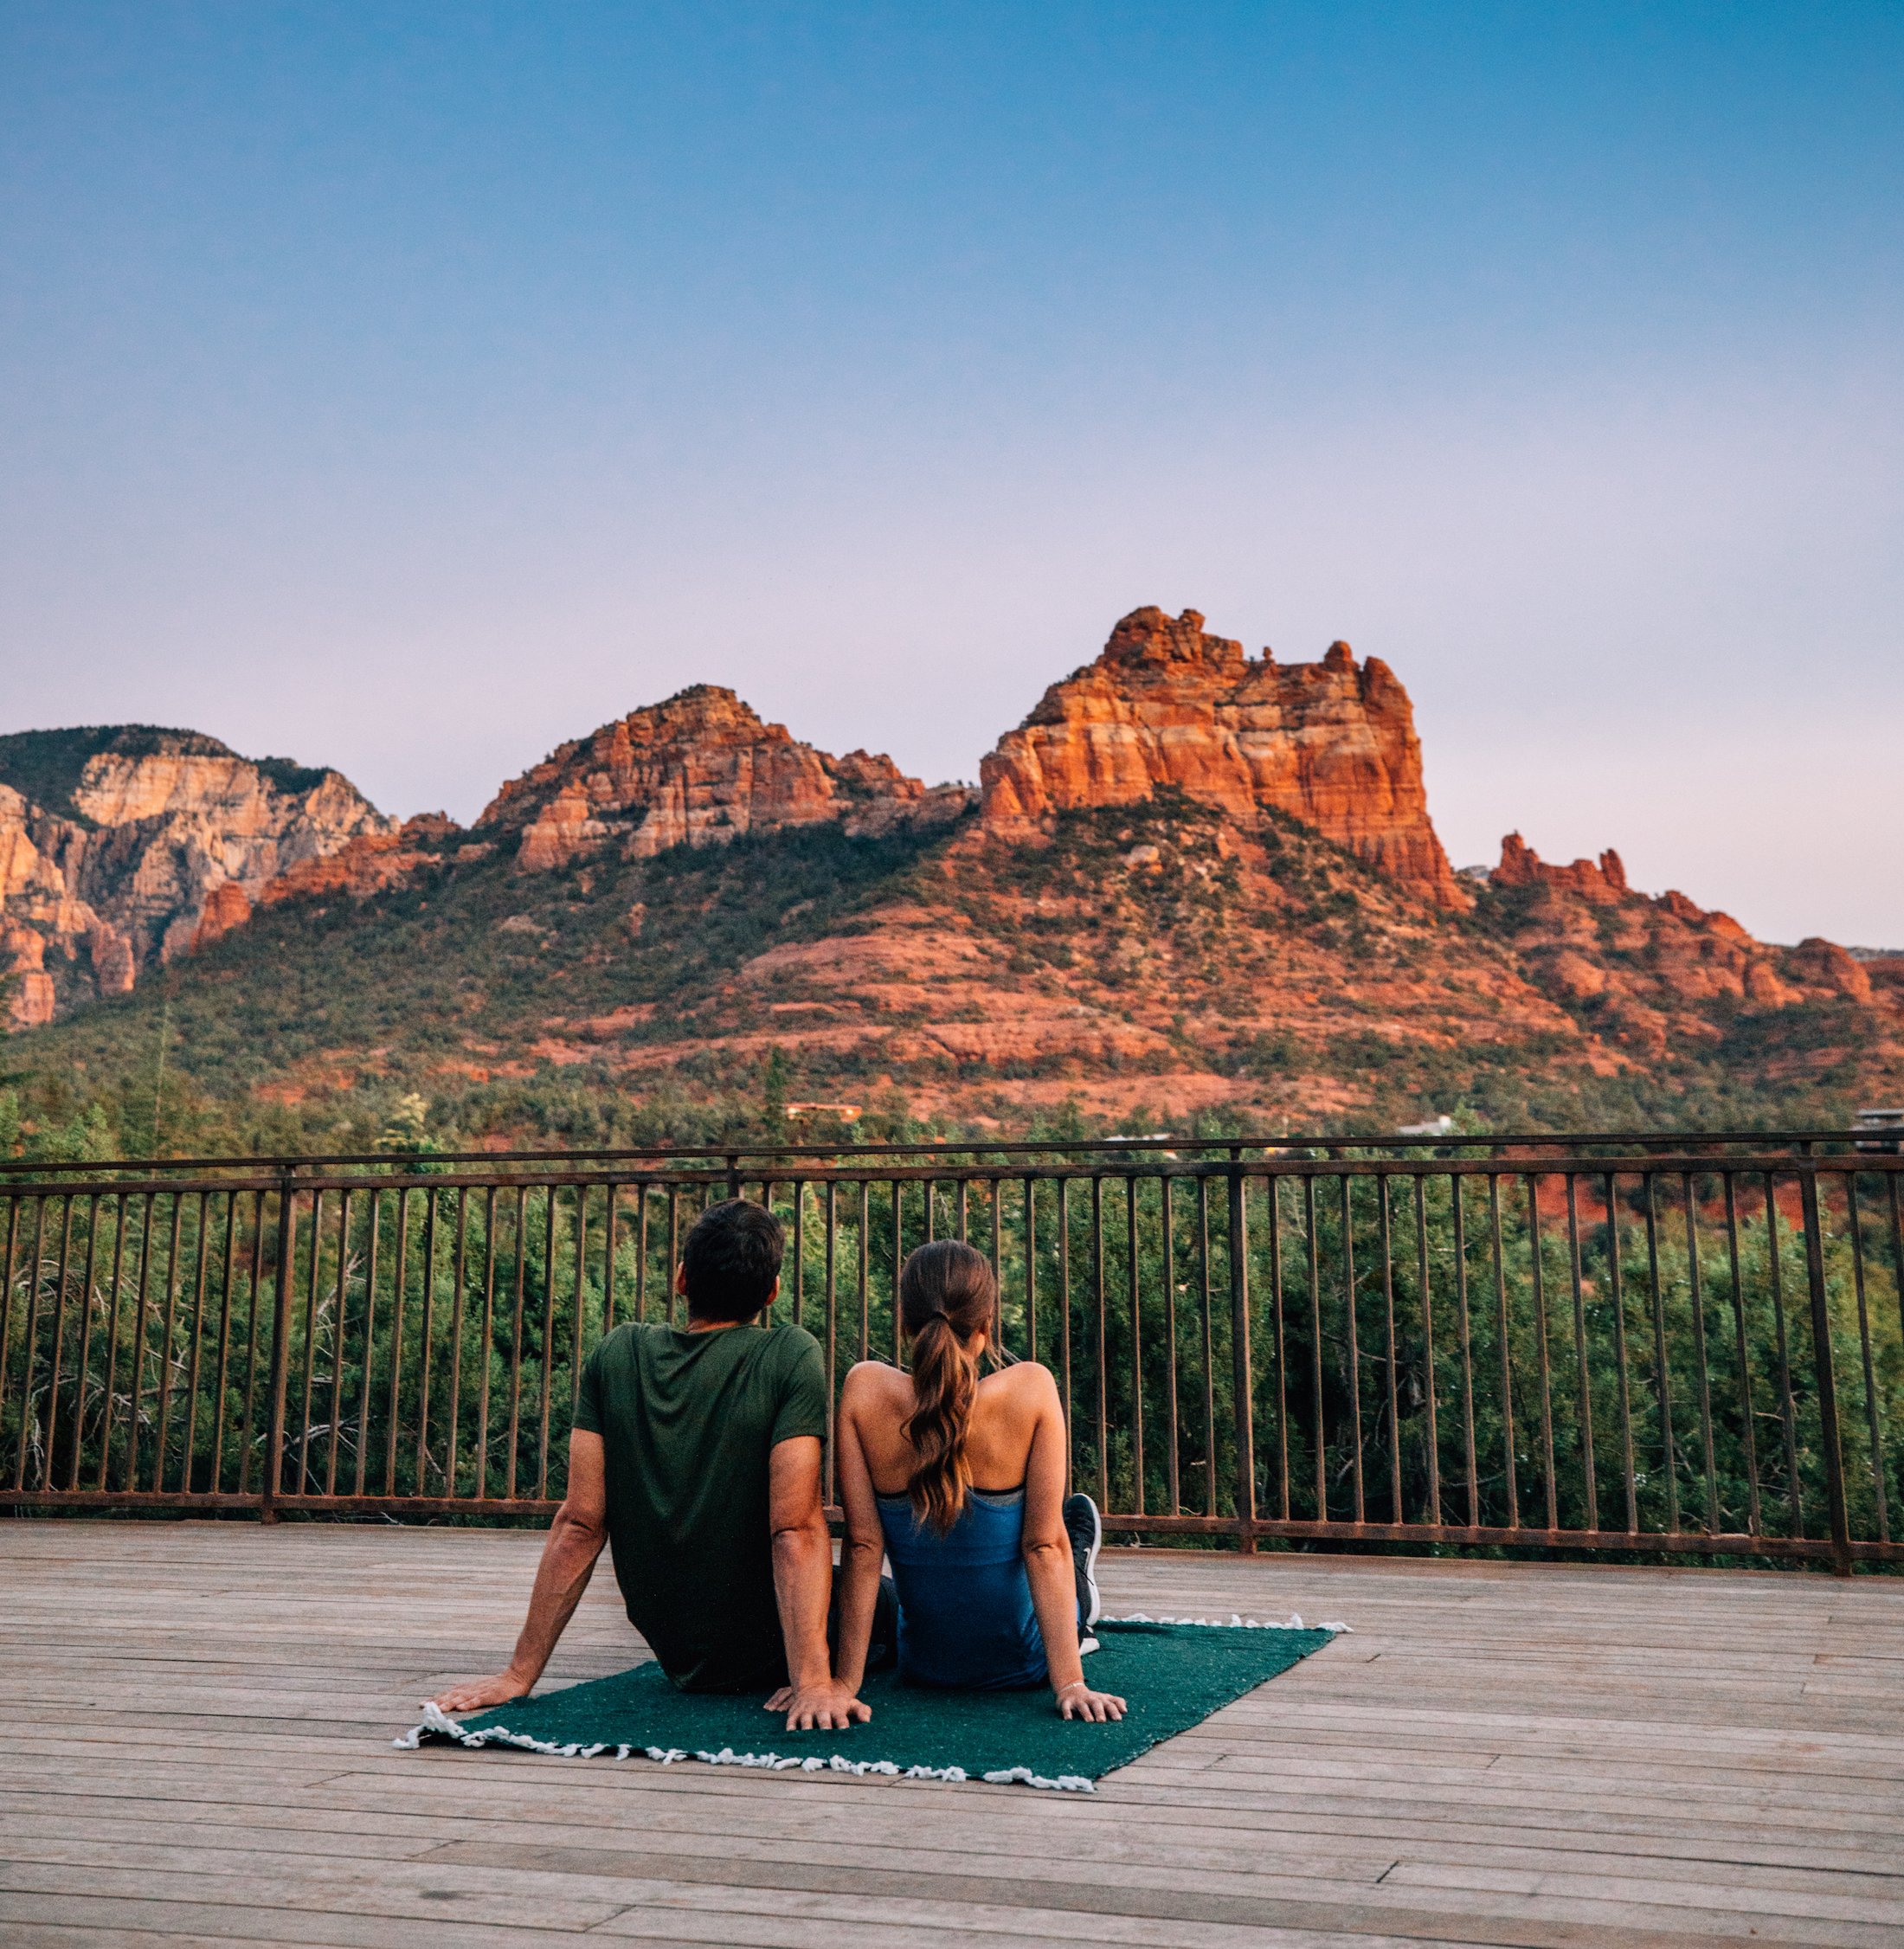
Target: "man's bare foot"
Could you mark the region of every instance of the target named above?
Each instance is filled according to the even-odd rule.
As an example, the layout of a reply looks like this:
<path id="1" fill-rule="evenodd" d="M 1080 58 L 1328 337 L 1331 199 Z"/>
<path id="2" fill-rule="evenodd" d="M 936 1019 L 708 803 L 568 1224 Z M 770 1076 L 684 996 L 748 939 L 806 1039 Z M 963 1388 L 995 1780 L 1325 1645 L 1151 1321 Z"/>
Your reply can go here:
<path id="1" fill-rule="evenodd" d="M 448 1715 L 480 1711 L 522 1697 L 531 1690 L 532 1683 L 525 1683 L 507 1670 L 502 1673 L 449 1687 L 428 1701 Z"/>

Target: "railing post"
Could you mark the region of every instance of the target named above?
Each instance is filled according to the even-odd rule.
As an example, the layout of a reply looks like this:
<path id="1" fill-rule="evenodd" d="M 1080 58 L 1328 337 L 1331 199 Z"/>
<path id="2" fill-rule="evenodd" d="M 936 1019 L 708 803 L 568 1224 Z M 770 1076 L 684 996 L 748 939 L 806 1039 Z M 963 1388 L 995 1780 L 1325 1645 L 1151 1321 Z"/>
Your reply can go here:
<path id="1" fill-rule="evenodd" d="M 1820 1434 L 1826 1470 L 1833 1573 L 1847 1578 L 1853 1573 L 1834 1369 L 1833 1351 L 1823 1249 L 1823 1236 L 1815 1168 L 1800 1174 L 1801 1205 L 1804 1227 L 1814 1359 L 1820 1412 Z"/>
<path id="2" fill-rule="evenodd" d="M 1237 1463 L 1236 1497 L 1242 1551 L 1254 1554 L 1256 1510 L 1251 1373 L 1245 1180 L 1242 1170 L 1234 1164 L 1227 1174 L 1230 1290 L 1232 1319 L 1233 1404 Z"/>
<path id="3" fill-rule="evenodd" d="M 273 1524 L 278 1519 L 275 1505 L 280 1489 L 287 1391 L 293 1261 L 295 1251 L 295 1193 L 293 1178 L 287 1170 L 280 1180 L 278 1259 L 274 1301 L 274 1318 L 267 1406 L 267 1461 L 261 1500 L 261 1521 Z"/>
<path id="4" fill-rule="evenodd" d="M 738 1199 L 742 1193 L 738 1170 L 739 1155 L 730 1153 L 726 1157 L 727 1178 L 726 1193 L 730 1200 Z"/>

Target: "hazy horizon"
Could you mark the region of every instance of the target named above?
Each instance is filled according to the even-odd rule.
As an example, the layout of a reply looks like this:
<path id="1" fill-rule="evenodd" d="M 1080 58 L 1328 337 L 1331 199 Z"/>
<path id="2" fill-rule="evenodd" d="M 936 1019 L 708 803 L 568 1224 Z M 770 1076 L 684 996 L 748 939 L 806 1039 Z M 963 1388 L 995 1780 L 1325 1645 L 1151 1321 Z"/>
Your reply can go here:
<path id="1" fill-rule="evenodd" d="M 1763 937 L 1904 946 L 1904 832 L 1894 814 L 1904 613 L 1904 13 L 1875 5 L 1284 6 L 610 7 L 30 4 L 0 7 L 0 730 L 145 720 L 342 769 L 385 811 L 473 816 L 500 782 L 604 721 L 696 681 L 719 682 L 823 749 L 881 749 L 926 780 L 975 776 L 979 757 L 1138 604 L 1201 609 L 1213 631 L 1306 661 L 1338 637 L 1390 663 L 1415 700 L 1432 814 L 1455 864 L 1491 863 L 1508 829 L 1558 860 L 1617 847 L 1637 884 L 1725 909 Z"/>

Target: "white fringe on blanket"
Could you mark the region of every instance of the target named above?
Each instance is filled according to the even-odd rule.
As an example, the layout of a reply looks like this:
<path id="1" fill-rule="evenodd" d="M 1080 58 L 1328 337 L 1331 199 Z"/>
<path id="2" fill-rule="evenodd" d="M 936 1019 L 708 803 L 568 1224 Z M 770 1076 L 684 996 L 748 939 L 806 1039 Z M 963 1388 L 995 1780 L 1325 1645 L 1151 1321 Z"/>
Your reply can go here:
<path id="1" fill-rule="evenodd" d="M 476 1749 L 492 1742 L 559 1757 L 594 1758 L 613 1750 L 617 1759 L 626 1759 L 638 1750 L 657 1763 L 667 1765 L 691 1759 L 710 1764 L 762 1768 L 965 1782 L 972 1777 L 962 1767 L 901 1766 L 885 1760 L 851 1760 L 841 1755 L 782 1756 L 772 1753 L 737 1753 L 730 1746 L 716 1752 L 648 1746 L 642 1749 L 611 1742 L 557 1744 L 498 1727 L 466 1731 L 431 1702 L 425 1702 L 423 1722 L 391 1743 L 397 1748 L 415 1749 L 429 1732 Z M 1046 1778 L 1022 1766 L 983 1773 L 981 1778 L 990 1784 L 1022 1784 L 1043 1789 L 1092 1791 L 1095 1785 L 1085 1777 L 1067 1775 Z"/>
<path id="2" fill-rule="evenodd" d="M 498 1727 L 467 1731 L 430 1701 L 426 1701 L 422 1722 L 391 1743 L 397 1748 L 417 1749 L 427 1732 L 476 1749 L 494 1743 L 558 1757 L 595 1758 L 613 1749 L 617 1760 L 625 1760 L 639 1749 L 648 1759 L 665 1766 L 691 1759 L 704 1763 L 771 1769 L 965 1782 L 972 1777 L 962 1767 L 900 1766 L 888 1760 L 851 1760 L 841 1755 L 782 1756 L 772 1753 L 737 1753 L 729 1746 L 717 1753 L 654 1746 L 642 1748 L 611 1742 L 557 1744 Z M 1103 1623 L 1167 1624 L 1263 1630 L 1302 1630 L 1306 1628 L 1298 1614 L 1283 1622 L 1263 1622 L 1233 1614 L 1230 1619 L 1159 1617 L 1131 1612 L 1120 1618 L 1104 1618 Z M 1020 1784 L 1040 1789 L 1092 1792 L 1096 1786 L 1090 1779 L 1076 1775 L 1040 1776 L 1024 1766 L 985 1772 L 979 1777 L 987 1784 Z M 1350 1631 L 1346 1623 L 1324 1623 L 1314 1627 L 1332 1632 Z"/>
<path id="3" fill-rule="evenodd" d="M 1341 1622 L 1322 1622 L 1313 1627 L 1307 1627 L 1298 1613 L 1283 1621 L 1259 1621 L 1233 1613 L 1229 1619 L 1166 1616 L 1152 1617 L 1140 1612 L 1126 1614 L 1120 1618 L 1103 1617 L 1098 1621 L 1109 1624 L 1163 1624 L 1264 1630 L 1301 1630 L 1314 1628 L 1334 1633 L 1352 1633 L 1352 1628 Z"/>

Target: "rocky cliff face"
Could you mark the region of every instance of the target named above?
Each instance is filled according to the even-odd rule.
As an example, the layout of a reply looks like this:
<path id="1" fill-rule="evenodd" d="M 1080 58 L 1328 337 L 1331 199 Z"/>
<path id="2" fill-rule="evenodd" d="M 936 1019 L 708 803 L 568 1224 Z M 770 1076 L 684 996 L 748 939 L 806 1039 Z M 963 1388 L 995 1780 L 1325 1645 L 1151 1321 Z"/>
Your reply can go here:
<path id="1" fill-rule="evenodd" d="M 849 834 L 874 833 L 902 822 L 948 822 L 967 808 L 969 795 L 955 787 L 932 790 L 900 773 L 890 758 L 858 750 L 838 759 L 793 739 L 783 726 L 765 723 L 730 689 L 697 685 L 599 728 L 589 738 L 564 745 L 537 766 L 505 785 L 476 823 L 479 836 L 515 839 L 518 869 L 541 872 L 610 845 L 630 859 L 647 858 L 675 846 L 716 846 L 748 833 L 839 820 Z"/>
<path id="2" fill-rule="evenodd" d="M 252 761 L 199 734 L 143 727 L 102 727 L 0 737 L 0 972 L 12 974 L 9 1007 L 15 1026 L 36 1026 L 76 1001 L 129 992 L 143 973 L 242 923 L 264 885 L 286 870 L 336 850 L 355 836 L 384 832 L 390 824 L 339 774 L 273 760 Z"/>
<path id="3" fill-rule="evenodd" d="M 420 814 L 396 827 L 357 834 L 338 849 L 297 864 L 261 887 L 255 906 L 267 907 L 292 900 L 343 895 L 359 902 L 410 882 L 421 868 L 440 864 L 446 855 L 486 857 L 493 848 L 481 844 L 454 846 L 463 830 L 442 814 Z M 239 918 L 249 918 L 251 908 Z"/>
<path id="4" fill-rule="evenodd" d="M 982 764 L 984 821 L 996 832 L 1021 833 L 1061 811 L 1135 803 L 1168 784 L 1253 827 L 1265 807 L 1301 820 L 1442 907 L 1465 909 L 1471 897 L 1452 872 L 1427 814 L 1419 745 L 1406 692 L 1379 659 L 1359 666 L 1346 643 L 1334 644 L 1320 664 L 1277 665 L 1268 651 L 1251 660 L 1238 642 L 1208 634 L 1194 610 L 1173 620 L 1154 607 L 1125 616 L 1095 663 L 1051 688 L 1022 727 L 1007 735 Z"/>
<path id="5" fill-rule="evenodd" d="M 1542 860 L 1515 833 L 1503 839 L 1502 861 L 1489 878 L 1489 903 L 1536 987 L 1566 1005 L 1583 1006 L 1624 1040 L 1656 1054 L 1691 1039 L 1715 1040 L 1720 1030 L 1706 1012 L 1717 1001 L 1772 1012 L 1805 1002 L 1845 1000 L 1869 1005 L 1875 994 L 1869 971 L 1840 946 L 1816 937 L 1791 949 L 1759 942 L 1727 914 L 1704 910 L 1676 890 L 1650 897 L 1631 889 L 1617 852 L 1560 866 Z"/>

